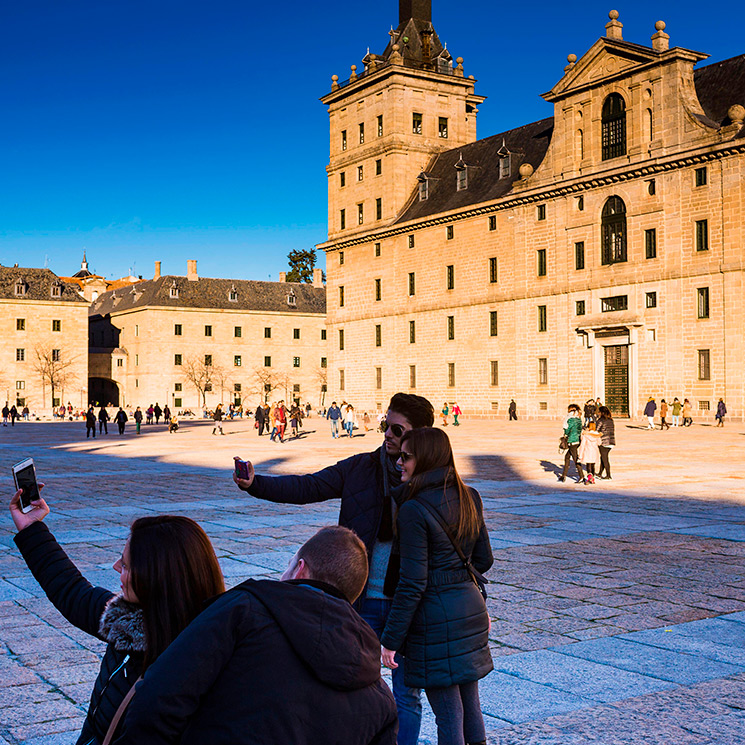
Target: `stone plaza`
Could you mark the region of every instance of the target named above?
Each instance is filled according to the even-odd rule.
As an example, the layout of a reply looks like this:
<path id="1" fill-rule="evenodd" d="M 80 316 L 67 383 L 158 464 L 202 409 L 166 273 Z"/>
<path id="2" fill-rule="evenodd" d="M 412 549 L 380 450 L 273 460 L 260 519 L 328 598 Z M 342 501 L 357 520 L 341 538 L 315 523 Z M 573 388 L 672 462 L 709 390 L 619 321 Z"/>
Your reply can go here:
<path id="1" fill-rule="evenodd" d="M 489 744 L 661 743 L 679 745 L 724 745 L 745 739 L 745 480 L 737 464 L 745 461 L 745 426 L 735 423 L 716 430 L 713 419 L 697 420 L 692 427 L 651 432 L 634 420 L 616 421 L 617 446 L 611 453 L 613 480 L 590 485 L 559 483 L 558 422 L 466 420 L 459 428 L 448 427 L 462 476 L 482 493 L 495 559 L 488 586 L 494 671 L 480 683 Z M 131 427 L 121 438 L 115 432 L 86 441 L 83 423 L 23 423 L 0 429 L 0 450 L 6 478 L 6 504 L 12 493 L 11 464 L 32 455 L 51 511 L 47 524 L 89 581 L 118 591 L 119 576 L 111 567 L 120 554 L 133 517 L 170 512 L 199 520 L 215 545 L 229 587 L 250 577 L 277 578 L 298 546 L 321 526 L 337 522 L 337 501 L 299 507 L 261 502 L 237 490 L 231 480 L 233 454 L 253 460 L 262 474 L 307 473 L 355 453 L 375 449 L 382 438 L 375 431 L 333 441 L 327 422 L 312 416 L 301 439 L 280 444 L 256 436 L 252 420 L 226 421 L 224 437 L 211 436 L 211 421 L 186 422 L 174 436 L 163 426 L 146 426 L 139 438 Z M 61 745 L 76 741 L 104 645 L 70 626 L 49 603 L 23 562 L 13 542 L 13 526 L 8 512 L 0 523 L 0 744 Z M 436 742 L 433 719 L 426 704 L 421 743 Z"/>

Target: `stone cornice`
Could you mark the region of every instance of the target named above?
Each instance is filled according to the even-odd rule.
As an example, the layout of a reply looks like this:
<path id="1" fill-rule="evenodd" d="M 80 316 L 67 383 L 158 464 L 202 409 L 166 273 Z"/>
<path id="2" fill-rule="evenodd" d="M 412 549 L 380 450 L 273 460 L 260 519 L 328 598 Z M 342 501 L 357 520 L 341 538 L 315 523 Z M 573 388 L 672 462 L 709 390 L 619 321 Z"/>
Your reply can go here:
<path id="1" fill-rule="evenodd" d="M 368 232 L 363 236 L 350 237 L 349 239 L 328 241 L 317 245 L 319 249 L 330 252 L 350 247 L 369 243 L 427 228 L 460 221 L 483 215 L 489 215 L 523 205 L 545 201 L 572 194 L 576 194 L 618 183 L 653 177 L 658 174 L 745 153 L 745 140 L 728 142 L 714 150 L 675 157 L 661 162 L 633 165 L 625 169 L 604 175 L 595 175 L 525 192 L 521 194 L 511 193 L 494 204 L 485 204 L 416 221 Z"/>

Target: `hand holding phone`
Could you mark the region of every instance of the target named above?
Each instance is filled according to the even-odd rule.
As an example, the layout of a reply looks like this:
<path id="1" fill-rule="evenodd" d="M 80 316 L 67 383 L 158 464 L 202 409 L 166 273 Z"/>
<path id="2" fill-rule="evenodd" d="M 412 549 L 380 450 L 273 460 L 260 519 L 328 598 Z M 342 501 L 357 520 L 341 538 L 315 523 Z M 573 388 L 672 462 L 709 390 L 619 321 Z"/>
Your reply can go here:
<path id="1" fill-rule="evenodd" d="M 15 472 L 16 467 L 22 467 L 30 460 L 33 468 L 33 462 L 30 458 L 14 466 L 14 477 L 16 481 L 16 485 L 20 487 L 13 496 L 10 503 L 11 516 L 16 527 L 19 532 L 35 522 L 43 521 L 50 511 L 48 506 L 44 499 L 39 495 L 45 484 L 37 484 L 34 474 L 35 499 L 29 500 Z"/>
<path id="2" fill-rule="evenodd" d="M 23 513 L 29 513 L 33 508 L 31 503 L 40 498 L 39 489 L 37 483 L 34 462 L 32 458 L 26 458 L 13 466 L 12 469 L 14 480 L 16 487 L 21 492 L 20 497 L 20 508 Z"/>
<path id="3" fill-rule="evenodd" d="M 253 466 L 251 462 L 242 460 L 236 456 L 234 459 L 234 468 L 233 481 L 242 489 L 248 489 L 253 482 L 255 473 Z"/>

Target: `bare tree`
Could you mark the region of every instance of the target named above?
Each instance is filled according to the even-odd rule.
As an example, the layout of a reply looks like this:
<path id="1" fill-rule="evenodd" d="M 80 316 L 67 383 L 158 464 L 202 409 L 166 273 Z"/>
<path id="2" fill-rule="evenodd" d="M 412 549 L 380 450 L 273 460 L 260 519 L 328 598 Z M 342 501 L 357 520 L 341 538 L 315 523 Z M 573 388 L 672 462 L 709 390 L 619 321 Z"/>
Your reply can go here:
<path id="1" fill-rule="evenodd" d="M 224 404 L 224 393 L 232 391 L 231 382 L 229 379 L 227 371 L 222 366 L 214 366 L 212 379 L 220 391 L 220 400 L 221 404 Z"/>
<path id="2" fill-rule="evenodd" d="M 318 367 L 315 372 L 316 378 L 319 385 L 319 406 L 322 407 L 325 405 L 325 400 L 327 389 L 327 368 Z"/>
<path id="3" fill-rule="evenodd" d="M 279 372 L 266 367 L 256 367 L 254 370 L 254 375 L 257 391 L 266 404 L 272 392 L 277 389 L 284 389 L 286 398 L 289 384 L 289 378 L 286 373 Z"/>
<path id="4" fill-rule="evenodd" d="M 49 386 L 51 390 L 52 405 L 54 405 L 55 391 L 63 390 L 73 382 L 77 377 L 71 368 L 78 358 L 72 356 L 64 349 L 56 349 L 38 346 L 35 349 L 35 359 L 33 363 L 33 369 L 41 377 L 43 393 L 43 407 L 46 408 L 46 387 Z"/>
<path id="5" fill-rule="evenodd" d="M 225 379 L 225 371 L 219 366 L 213 365 L 209 356 L 203 357 L 196 355 L 190 355 L 185 361 L 182 367 L 182 374 L 185 379 L 194 386 L 198 393 L 201 401 L 202 408 L 206 408 L 206 393 L 212 390 L 213 383 Z"/>

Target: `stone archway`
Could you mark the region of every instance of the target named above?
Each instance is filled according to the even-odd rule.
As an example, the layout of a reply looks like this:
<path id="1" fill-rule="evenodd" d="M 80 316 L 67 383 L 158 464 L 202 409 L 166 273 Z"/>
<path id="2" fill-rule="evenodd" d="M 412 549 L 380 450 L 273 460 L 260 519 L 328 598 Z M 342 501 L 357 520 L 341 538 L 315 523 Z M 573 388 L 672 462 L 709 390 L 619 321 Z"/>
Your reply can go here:
<path id="1" fill-rule="evenodd" d="M 118 384 L 114 381 L 108 378 L 92 377 L 89 380 L 89 386 L 88 399 L 90 403 L 106 406 L 120 406 L 120 390 Z"/>

